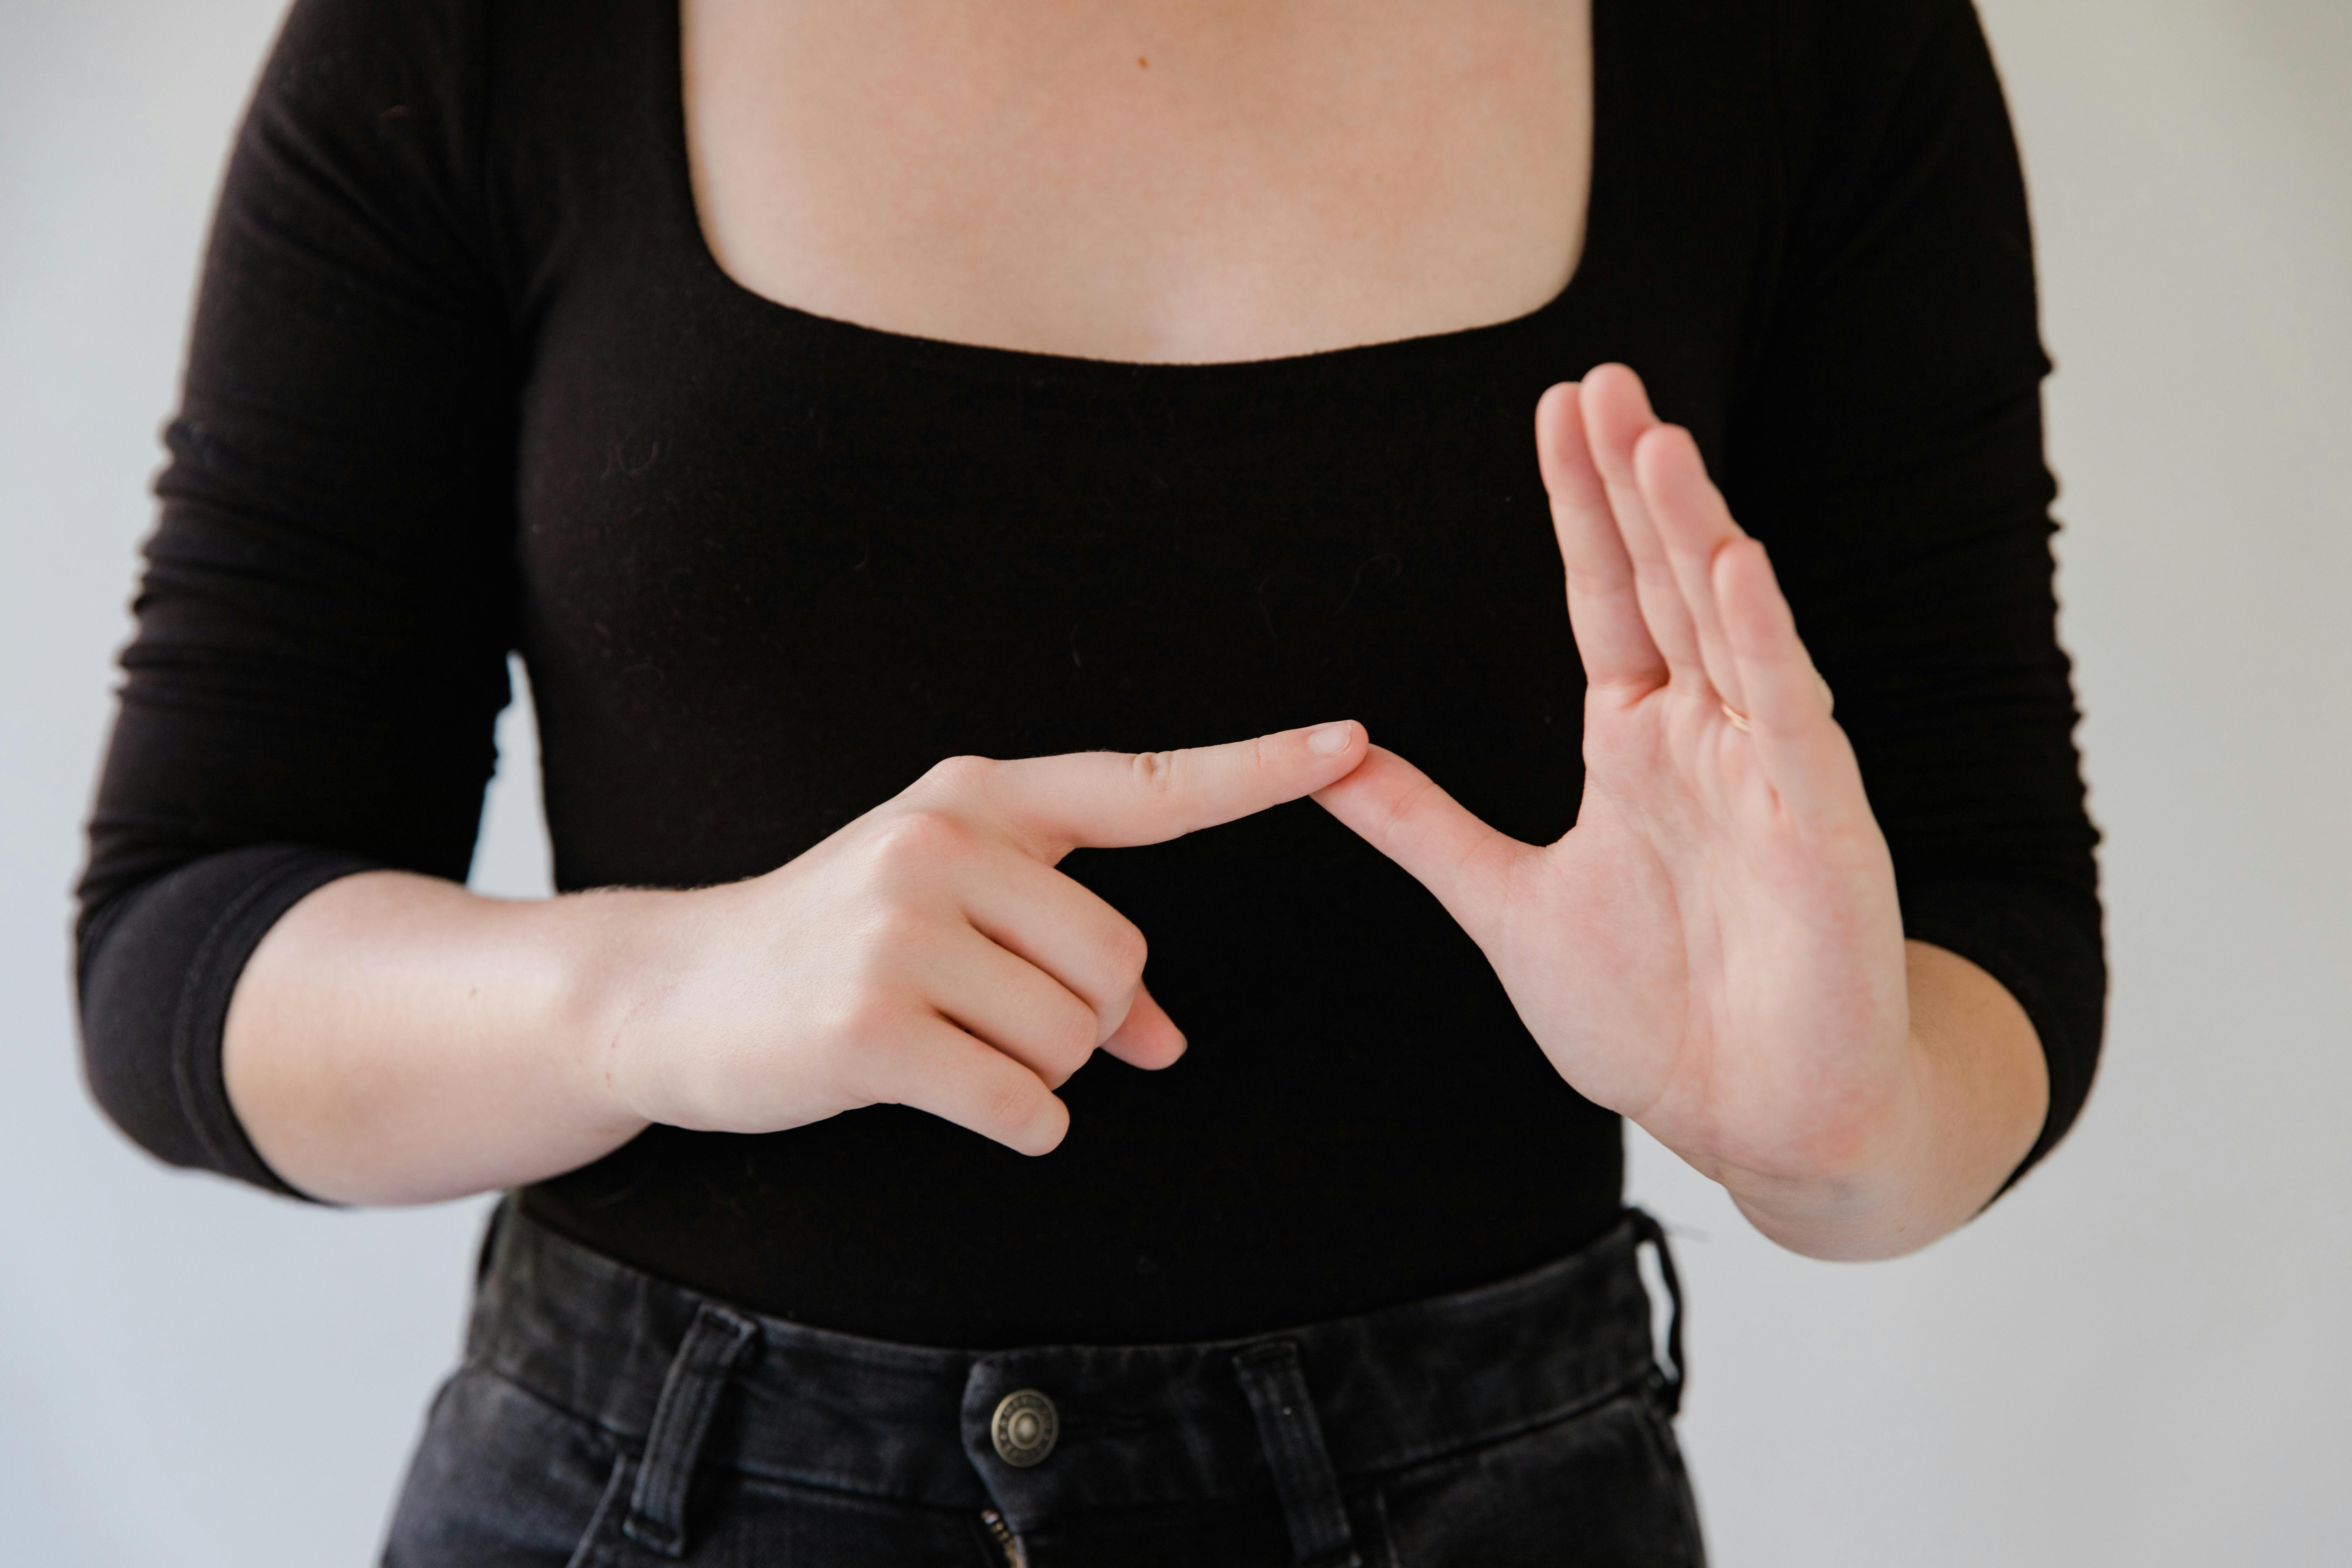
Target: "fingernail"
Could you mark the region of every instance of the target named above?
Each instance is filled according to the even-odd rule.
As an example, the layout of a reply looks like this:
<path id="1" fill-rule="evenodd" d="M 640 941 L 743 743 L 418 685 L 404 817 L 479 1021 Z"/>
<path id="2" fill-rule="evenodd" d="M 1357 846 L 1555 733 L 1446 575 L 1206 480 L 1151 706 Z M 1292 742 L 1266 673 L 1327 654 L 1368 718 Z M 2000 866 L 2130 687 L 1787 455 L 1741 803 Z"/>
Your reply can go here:
<path id="1" fill-rule="evenodd" d="M 1352 742 L 1355 726 L 1349 721 L 1319 726 L 1308 732 L 1307 742 L 1309 752 L 1318 755 L 1334 755 L 1344 752 Z"/>

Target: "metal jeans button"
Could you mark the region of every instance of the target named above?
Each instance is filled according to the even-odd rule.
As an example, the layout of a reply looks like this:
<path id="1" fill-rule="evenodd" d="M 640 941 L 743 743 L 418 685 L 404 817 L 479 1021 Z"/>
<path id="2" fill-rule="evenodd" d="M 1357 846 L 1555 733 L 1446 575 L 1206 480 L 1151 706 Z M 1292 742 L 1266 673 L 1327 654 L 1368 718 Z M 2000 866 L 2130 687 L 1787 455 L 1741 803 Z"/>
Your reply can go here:
<path id="1" fill-rule="evenodd" d="M 1048 1395 L 1031 1388 L 1007 1394 L 997 1405 L 991 1425 L 992 1440 L 999 1456 L 1007 1465 L 1026 1468 L 1041 1462 L 1053 1451 L 1058 1437 L 1058 1412 Z"/>

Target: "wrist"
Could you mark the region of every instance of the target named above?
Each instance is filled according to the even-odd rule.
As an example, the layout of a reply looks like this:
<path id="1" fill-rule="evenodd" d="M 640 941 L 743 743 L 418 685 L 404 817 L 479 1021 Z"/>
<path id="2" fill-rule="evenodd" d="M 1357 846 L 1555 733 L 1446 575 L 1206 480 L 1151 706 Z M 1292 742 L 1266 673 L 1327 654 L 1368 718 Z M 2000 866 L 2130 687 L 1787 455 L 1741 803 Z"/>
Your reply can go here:
<path id="1" fill-rule="evenodd" d="M 1996 980 L 1969 961 L 1927 942 L 1906 943 L 1907 1029 L 1894 1094 L 1884 1101 L 1884 1112 L 1848 1142 L 1853 1156 L 1763 1176 L 1738 1171 L 1717 1175 L 1758 1227 L 1783 1246 L 1812 1257 L 1856 1259 L 1894 1257 L 1922 1247 L 1966 1222 L 1991 1200 L 2030 1151 L 2045 1120 L 2049 1100 L 2048 1074 L 2038 1037 L 2023 1009 Z"/>
<path id="2" fill-rule="evenodd" d="M 584 1113 L 605 1133 L 624 1142 L 657 1120 L 644 1056 L 635 1047 L 646 1033 L 646 1017 L 671 984 L 674 966 L 663 962 L 675 948 L 676 905 L 684 894 L 642 889 L 601 889 L 562 897 L 549 907 L 560 928 L 557 938 L 563 977 L 561 1026 L 553 1032 L 562 1054 L 561 1070 Z"/>
<path id="3" fill-rule="evenodd" d="M 1751 1223 L 1775 1243 L 1804 1256 L 1829 1260 L 1859 1261 L 1897 1257 L 1926 1246 L 1958 1222 L 1937 1223 L 1923 1198 L 1935 1169 L 1935 1063 L 1916 1034 L 1906 1038 L 1882 1088 L 1863 1109 L 1840 1117 L 1832 1133 L 1806 1141 L 1801 1152 L 1766 1170 L 1726 1166 L 1717 1176 Z"/>

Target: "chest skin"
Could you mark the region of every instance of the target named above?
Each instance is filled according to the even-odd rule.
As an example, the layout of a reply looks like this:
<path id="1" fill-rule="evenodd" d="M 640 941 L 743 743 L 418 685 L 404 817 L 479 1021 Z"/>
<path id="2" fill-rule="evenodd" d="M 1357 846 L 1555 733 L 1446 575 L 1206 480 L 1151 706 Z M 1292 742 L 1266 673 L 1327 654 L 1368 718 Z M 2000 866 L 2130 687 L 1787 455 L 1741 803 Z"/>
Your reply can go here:
<path id="1" fill-rule="evenodd" d="M 696 202 L 706 240 L 723 268 L 752 292 L 815 313 L 916 336 L 1097 359 L 1181 363 L 1265 359 L 1506 321 L 1538 308 L 1569 282 L 1583 244 L 1592 145 L 1591 24 L 1587 0 L 1294 0 L 1277 6 L 1234 0 L 681 0 L 686 118 Z"/>

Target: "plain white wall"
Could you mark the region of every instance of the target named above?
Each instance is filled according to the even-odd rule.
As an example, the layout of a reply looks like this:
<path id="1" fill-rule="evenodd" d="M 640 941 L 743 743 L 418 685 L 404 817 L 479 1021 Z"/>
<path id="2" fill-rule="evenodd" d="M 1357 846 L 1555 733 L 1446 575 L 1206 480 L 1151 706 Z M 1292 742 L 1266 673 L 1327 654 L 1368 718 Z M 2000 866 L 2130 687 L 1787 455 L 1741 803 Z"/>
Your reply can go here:
<path id="1" fill-rule="evenodd" d="M 2340 1562 L 2352 1537 L 2351 1027 L 2352 841 L 2342 805 L 2352 764 L 2352 10 L 2336 0 L 1988 0 L 2036 195 L 2051 345 L 2067 640 L 2077 654 L 2095 807 L 2105 827 L 2116 991 L 2107 1059 L 2088 1118 L 2056 1159 L 1975 1226 L 1914 1260 L 1861 1268 L 1803 1263 L 1756 1239 L 1715 1190 L 1637 1141 L 1633 1189 L 1675 1226 L 1692 1296 L 1696 1381 L 1685 1428 L 1717 1561 L 1727 1567 Z M 84 1101 L 74 1065 L 64 933 L 79 837 L 161 424 L 171 406 L 191 279 L 226 138 L 276 16 L 277 0 L 5 0 L 0 10 L 0 1509 L 12 1562 L 299 1568 L 368 1560 L 425 1398 L 454 1352 L 479 1204 L 401 1215 L 324 1213 L 159 1169 L 129 1150 Z M 545 885 L 527 716 L 510 714 L 478 884 L 520 894 Z"/>

